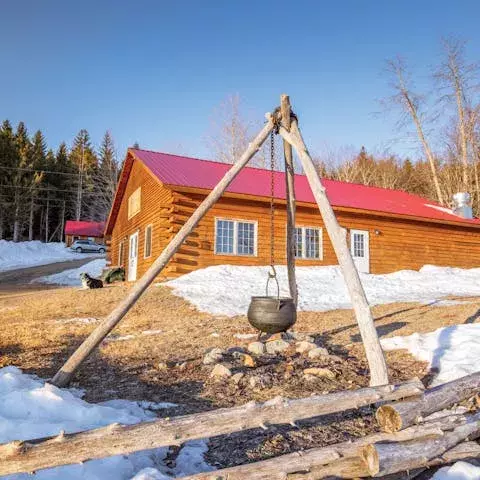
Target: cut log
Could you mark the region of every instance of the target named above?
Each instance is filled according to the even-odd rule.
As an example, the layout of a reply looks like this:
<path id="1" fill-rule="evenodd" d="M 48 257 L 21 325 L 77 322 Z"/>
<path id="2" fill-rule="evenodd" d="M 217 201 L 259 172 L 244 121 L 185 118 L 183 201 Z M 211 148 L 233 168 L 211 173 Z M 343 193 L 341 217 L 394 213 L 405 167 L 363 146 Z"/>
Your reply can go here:
<path id="1" fill-rule="evenodd" d="M 332 207 L 316 170 L 313 162 L 304 142 L 296 120 L 292 120 L 290 131 L 281 126 L 279 131 L 283 138 L 287 141 L 296 149 L 316 201 L 342 271 L 356 317 L 370 370 L 370 385 L 377 385 L 388 384 L 388 373 L 385 359 L 377 333 L 368 301 L 356 267 L 347 243 L 346 230 L 339 225 Z"/>
<path id="2" fill-rule="evenodd" d="M 293 400 L 279 398 L 263 403 L 252 402 L 242 406 L 165 419 L 129 426 L 113 425 L 98 429 L 74 434 L 65 434 L 58 437 L 27 442 L 13 442 L 0 446 L 0 475 L 25 472 L 114 455 L 130 453 L 135 451 L 181 444 L 189 440 L 204 438 L 275 424 L 295 423 L 300 420 L 360 407 L 384 400 L 398 399 L 421 394 L 424 386 L 418 379 L 396 386 L 371 387 L 350 391 L 345 391 Z"/>
<path id="3" fill-rule="evenodd" d="M 466 416 L 467 422 L 455 428 L 451 431 L 445 432 L 443 436 L 432 439 L 424 439 L 412 442 L 398 443 L 375 443 L 364 448 L 362 452 L 362 456 L 367 466 L 369 474 L 377 477 L 408 470 L 428 466 L 429 462 L 442 456 L 446 452 L 465 440 L 469 437 L 480 434 L 480 412 L 472 415 Z"/>
<path id="4" fill-rule="evenodd" d="M 427 436 L 433 438 L 441 437 L 444 429 L 451 429 L 452 419 L 444 419 L 419 426 L 414 426 L 396 433 L 376 433 L 351 442 L 345 442 L 328 446 L 288 454 L 262 461 L 194 475 L 181 478 L 184 480 L 281 480 L 297 478 L 307 479 L 334 476 L 341 478 L 352 478 L 354 472 L 358 477 L 361 472 L 365 476 L 369 475 L 365 462 L 361 459 L 360 454 L 364 446 L 381 441 L 397 442 L 410 441 Z M 332 468 L 335 468 L 335 474 L 332 473 Z"/>
<path id="5" fill-rule="evenodd" d="M 383 405 L 376 411 L 376 418 L 383 431 L 390 432 L 397 431 L 419 422 L 425 417 L 435 412 L 448 408 L 457 403 L 473 396 L 480 391 L 480 372 L 478 372 L 433 388 L 426 391 L 423 398 L 399 403 Z"/>
<path id="6" fill-rule="evenodd" d="M 269 114 L 267 122 L 243 154 L 207 196 L 192 215 L 146 272 L 135 284 L 130 290 L 127 295 L 77 349 L 56 374 L 51 382 L 55 385 L 61 387 L 68 385 L 72 376 L 81 364 L 121 320 L 132 307 L 148 287 L 160 273 L 185 240 L 193 231 L 200 221 L 221 196 L 242 169 L 258 151 L 273 128 L 273 120 Z"/>

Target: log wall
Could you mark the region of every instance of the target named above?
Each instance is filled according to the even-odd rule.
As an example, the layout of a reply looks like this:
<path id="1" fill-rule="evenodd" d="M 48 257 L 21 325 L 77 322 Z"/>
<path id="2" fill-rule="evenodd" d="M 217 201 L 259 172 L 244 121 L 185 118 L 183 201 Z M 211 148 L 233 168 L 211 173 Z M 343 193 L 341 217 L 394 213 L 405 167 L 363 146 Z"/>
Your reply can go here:
<path id="1" fill-rule="evenodd" d="M 468 268 L 480 266 L 480 229 L 475 228 L 384 216 L 370 213 L 334 208 L 340 225 L 348 229 L 368 230 L 370 242 L 370 273 L 387 273 L 403 269 L 418 269 L 427 264 Z M 207 214 L 166 268 L 164 272 L 166 276 L 173 277 L 212 265 L 226 264 L 239 265 L 268 265 L 270 252 L 270 224 L 268 199 L 243 199 L 224 196 Z M 118 266 L 118 250 L 120 240 L 125 242 L 124 258 L 126 263 L 128 256 L 128 237 L 138 229 L 139 233 L 138 277 L 142 275 L 204 198 L 204 194 L 176 191 L 159 184 L 139 162 L 134 162 L 132 170 L 113 230 L 111 241 L 111 263 Z M 257 256 L 215 255 L 215 218 L 244 220 L 257 222 Z M 297 259 L 297 266 L 328 265 L 337 265 L 337 259 L 317 208 L 313 206 L 297 206 L 296 220 L 297 226 L 322 227 L 323 247 L 323 259 Z M 284 202 L 276 207 L 275 220 L 275 248 L 277 264 L 286 264 L 286 208 Z M 128 221 L 127 213 L 128 197 L 137 187 L 142 185 L 141 212 Z M 153 224 L 152 257 L 144 259 L 145 226 Z"/>

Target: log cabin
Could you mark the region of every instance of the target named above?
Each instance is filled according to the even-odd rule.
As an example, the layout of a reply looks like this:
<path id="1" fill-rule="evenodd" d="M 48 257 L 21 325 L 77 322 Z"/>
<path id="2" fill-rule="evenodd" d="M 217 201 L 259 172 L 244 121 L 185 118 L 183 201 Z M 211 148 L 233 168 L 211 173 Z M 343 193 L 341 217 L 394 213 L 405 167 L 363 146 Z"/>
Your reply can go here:
<path id="1" fill-rule="evenodd" d="M 325 179 L 323 183 L 340 224 L 345 227 L 352 255 L 360 272 L 380 274 L 405 269 L 418 269 L 427 264 L 468 268 L 480 266 L 480 221 L 462 210 L 451 210 L 424 198 L 401 191 Z M 137 149 L 129 148 L 105 230 L 110 265 L 125 267 L 128 281 L 134 281 L 146 271 L 193 212 L 231 166 L 223 163 Z M 268 265 L 270 261 L 270 200 L 271 174 L 269 170 L 246 167 L 239 174 L 216 205 L 208 212 L 162 272 L 162 278 L 175 277 L 197 269 L 220 264 L 247 265 Z M 296 263 L 300 266 L 335 265 L 337 260 L 305 175 L 296 174 L 295 179 L 296 209 Z M 286 232 L 285 173 L 274 172 L 274 216 L 276 264 L 286 264 Z"/>
<path id="2" fill-rule="evenodd" d="M 67 220 L 65 224 L 65 230 L 64 228 L 66 246 L 70 247 L 74 241 L 89 239 L 94 241 L 95 243 L 102 244 L 104 239 L 105 222 L 77 221 L 71 220 Z"/>

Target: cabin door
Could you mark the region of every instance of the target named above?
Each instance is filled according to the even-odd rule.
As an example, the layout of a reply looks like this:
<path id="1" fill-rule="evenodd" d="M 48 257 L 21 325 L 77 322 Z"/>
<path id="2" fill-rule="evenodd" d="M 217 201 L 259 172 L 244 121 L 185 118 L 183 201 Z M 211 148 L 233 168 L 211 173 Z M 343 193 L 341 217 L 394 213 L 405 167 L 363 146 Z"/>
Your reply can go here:
<path id="1" fill-rule="evenodd" d="M 369 240 L 369 232 L 362 230 L 350 230 L 350 247 L 352 256 L 357 268 L 359 272 L 365 273 L 369 273 L 370 269 Z"/>
<path id="2" fill-rule="evenodd" d="M 129 250 L 128 273 L 128 281 L 135 281 L 137 278 L 137 272 L 138 250 L 138 231 L 130 236 L 129 245 Z"/>

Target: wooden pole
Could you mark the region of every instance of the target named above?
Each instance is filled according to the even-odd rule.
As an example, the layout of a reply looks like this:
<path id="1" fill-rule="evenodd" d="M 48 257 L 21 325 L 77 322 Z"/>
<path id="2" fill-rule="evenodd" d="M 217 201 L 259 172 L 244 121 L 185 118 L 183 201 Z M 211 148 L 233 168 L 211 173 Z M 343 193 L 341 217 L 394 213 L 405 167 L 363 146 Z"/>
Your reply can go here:
<path id="1" fill-rule="evenodd" d="M 474 396 L 480 389 L 480 371 L 438 386 L 428 390 L 422 398 L 398 403 L 382 405 L 376 412 L 376 418 L 383 431 L 394 432 L 403 429 L 420 421 L 424 418 L 433 413 L 450 407 L 455 404 Z"/>
<path id="2" fill-rule="evenodd" d="M 285 161 L 286 197 L 287 223 L 287 270 L 290 295 L 296 305 L 298 302 L 298 292 L 295 271 L 295 252 L 296 248 L 295 235 L 295 229 L 296 223 L 295 219 L 296 211 L 295 188 L 294 181 L 294 168 L 292 147 L 287 141 L 283 140 L 284 156 Z M 281 114 L 282 122 L 286 129 L 290 131 L 291 119 L 291 109 L 289 96 L 285 94 L 281 94 Z"/>
<path id="3" fill-rule="evenodd" d="M 270 114 L 268 114 L 268 121 L 255 138 L 249 145 L 244 153 L 225 175 L 199 206 L 143 276 L 136 283 L 131 289 L 126 297 L 77 349 L 53 378 L 52 383 L 59 387 L 66 386 L 74 373 L 81 364 L 102 341 L 126 314 L 162 270 L 179 248 L 187 237 L 195 228 L 199 222 L 221 196 L 236 176 L 261 147 L 273 128 L 273 121 Z"/>
<path id="4" fill-rule="evenodd" d="M 71 434 L 62 434 L 50 439 L 40 439 L 29 442 L 12 442 L 0 446 L 0 475 L 30 471 L 114 455 L 125 454 L 141 450 L 181 444 L 189 440 L 212 437 L 269 425 L 292 423 L 305 419 L 360 407 L 387 400 L 393 400 L 418 395 L 423 392 L 423 384 L 418 380 L 413 380 L 404 384 L 393 386 L 369 387 L 351 391 L 346 391 L 291 400 L 278 398 L 262 403 L 251 402 L 241 406 L 158 420 L 130 426 L 123 426 L 116 424 L 93 430 Z"/>
<path id="5" fill-rule="evenodd" d="M 387 366 L 376 330 L 368 301 L 346 240 L 346 230 L 339 225 L 332 207 L 327 196 L 325 188 L 322 184 L 298 127 L 297 120 L 292 120 L 290 132 L 281 125 L 280 133 L 284 139 L 290 143 L 296 149 L 325 224 L 328 233 L 331 240 L 349 292 L 353 308 L 355 312 L 370 369 L 370 385 L 376 385 L 388 384 L 388 375 Z"/>

